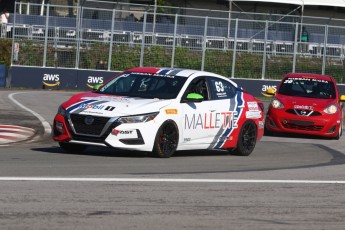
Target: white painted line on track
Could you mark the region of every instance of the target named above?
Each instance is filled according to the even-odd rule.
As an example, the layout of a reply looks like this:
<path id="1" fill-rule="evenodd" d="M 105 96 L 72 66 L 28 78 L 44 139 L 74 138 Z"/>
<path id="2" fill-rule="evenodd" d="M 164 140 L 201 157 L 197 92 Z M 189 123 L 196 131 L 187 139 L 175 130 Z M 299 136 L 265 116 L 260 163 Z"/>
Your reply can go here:
<path id="1" fill-rule="evenodd" d="M 22 94 L 26 92 L 18 92 L 16 93 L 12 93 L 7 97 L 17 105 L 23 109 L 29 112 L 39 119 L 44 129 L 44 134 L 49 134 L 50 136 L 51 130 L 52 130 L 50 125 L 41 115 L 34 111 L 26 107 L 17 101 L 13 96 L 18 94 Z"/>
<path id="2" fill-rule="evenodd" d="M 273 183 L 296 184 L 345 184 L 345 181 L 335 181 L 329 180 L 331 181 L 315 180 L 255 180 L 247 179 L 249 180 L 241 179 L 182 179 L 165 178 L 167 179 L 159 178 L 79 178 L 47 177 L 0 177 L 0 181 L 36 181 L 57 182 L 55 181 L 64 182 L 156 182 L 177 183 L 181 183 L 185 182 L 190 183 Z"/>

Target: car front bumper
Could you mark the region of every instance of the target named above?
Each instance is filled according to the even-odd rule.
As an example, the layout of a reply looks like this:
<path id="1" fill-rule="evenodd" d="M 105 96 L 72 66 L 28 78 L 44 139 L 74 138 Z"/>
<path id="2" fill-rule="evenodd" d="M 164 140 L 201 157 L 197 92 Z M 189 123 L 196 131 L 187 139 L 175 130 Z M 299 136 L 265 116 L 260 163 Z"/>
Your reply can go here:
<path id="1" fill-rule="evenodd" d="M 326 114 L 321 115 L 323 116 L 300 116 L 287 113 L 274 109 L 270 109 L 267 114 L 265 124 L 266 128 L 268 131 L 288 133 L 292 133 L 301 134 L 322 136 L 329 137 L 336 137 L 339 133 L 339 129 L 343 127 L 341 127 L 341 115 L 337 113 L 332 115 Z"/>
<path id="2" fill-rule="evenodd" d="M 153 121 L 141 123 L 137 123 L 113 124 L 106 128 L 98 135 L 90 132 L 86 133 L 80 133 L 81 129 L 77 129 L 75 124 L 71 123 L 70 120 L 66 119 L 61 115 L 57 114 L 54 119 L 54 122 L 52 136 L 53 140 L 60 142 L 65 142 L 88 145 L 100 146 L 104 146 L 122 149 L 131 150 L 148 151 L 152 151 L 154 143 L 155 135 L 160 125 Z M 90 125 L 89 129 L 94 129 L 94 127 Z"/>

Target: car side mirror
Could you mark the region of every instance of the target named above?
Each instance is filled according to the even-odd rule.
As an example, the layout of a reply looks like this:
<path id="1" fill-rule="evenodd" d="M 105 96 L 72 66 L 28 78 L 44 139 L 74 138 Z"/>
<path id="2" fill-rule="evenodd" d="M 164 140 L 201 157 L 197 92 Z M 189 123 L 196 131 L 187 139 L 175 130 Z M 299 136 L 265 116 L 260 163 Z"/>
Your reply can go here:
<path id="1" fill-rule="evenodd" d="M 93 86 L 92 91 L 92 92 L 96 92 L 102 85 L 103 84 L 97 84 Z"/>
<path id="2" fill-rule="evenodd" d="M 191 93 L 187 94 L 187 96 L 185 100 L 185 102 L 201 102 L 205 99 L 204 98 L 201 94 L 195 93 Z"/>
<path id="3" fill-rule="evenodd" d="M 269 88 L 266 90 L 266 94 L 274 96 L 276 92 L 277 91 L 273 88 Z"/>
<path id="4" fill-rule="evenodd" d="M 345 102 L 345 95 L 340 95 L 340 101 Z"/>

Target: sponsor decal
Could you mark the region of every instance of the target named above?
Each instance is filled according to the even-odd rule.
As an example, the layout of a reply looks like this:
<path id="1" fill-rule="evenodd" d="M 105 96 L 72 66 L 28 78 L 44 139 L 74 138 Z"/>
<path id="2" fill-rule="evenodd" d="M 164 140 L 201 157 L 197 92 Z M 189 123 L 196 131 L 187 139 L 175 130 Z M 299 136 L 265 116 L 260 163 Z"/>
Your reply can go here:
<path id="1" fill-rule="evenodd" d="M 95 102 L 95 100 L 88 100 L 79 102 L 76 103 L 71 105 L 66 108 L 66 111 L 70 113 L 71 112 L 78 108 L 80 106 L 78 105 L 85 104 Z"/>
<path id="2" fill-rule="evenodd" d="M 131 74 L 140 75 L 147 76 L 162 77 L 171 78 L 175 78 L 175 75 L 172 75 L 169 73 L 173 71 L 169 70 L 168 71 L 164 71 L 164 74 L 162 71 L 158 73 L 157 71 L 157 73 L 153 73 L 139 72 L 132 72 Z M 129 75 L 129 74 L 126 74 L 125 77 Z M 120 76 L 122 77 L 125 75 Z"/>
<path id="3" fill-rule="evenodd" d="M 246 118 L 261 118 L 261 111 L 246 111 Z"/>
<path id="4" fill-rule="evenodd" d="M 134 138 L 138 138 L 138 135 L 136 130 L 123 130 L 113 129 L 111 133 L 119 138 L 119 139 L 124 138 L 130 139 Z"/>
<path id="5" fill-rule="evenodd" d="M 121 130 L 113 129 L 112 132 L 114 135 L 122 134 L 123 135 L 129 135 L 133 133 L 133 130 Z"/>
<path id="6" fill-rule="evenodd" d="M 277 86 L 275 85 L 262 85 L 262 90 L 261 94 L 267 97 L 272 97 L 273 95 L 266 94 L 266 92 L 269 88 L 273 88 L 275 91 L 277 88 Z"/>
<path id="7" fill-rule="evenodd" d="M 235 117 L 237 114 L 237 112 L 227 111 L 228 112 L 198 114 L 186 115 L 185 116 L 185 129 L 214 129 L 214 128 L 218 129 L 223 128 L 223 129 L 230 128 L 236 128 L 237 126 L 237 118 L 235 121 Z"/>
<path id="8" fill-rule="evenodd" d="M 112 106 L 108 106 L 104 109 L 108 111 L 112 111 L 116 108 Z"/>
<path id="9" fill-rule="evenodd" d="M 81 112 L 78 113 L 83 114 L 94 114 L 103 115 L 103 113 L 102 112 L 94 111 L 89 111 L 85 110 Z"/>
<path id="10" fill-rule="evenodd" d="M 218 98 L 227 97 L 227 94 L 224 89 L 223 83 L 220 81 L 218 82 L 213 83 L 215 84 L 215 87 L 217 92 L 217 96 Z"/>
<path id="11" fill-rule="evenodd" d="M 259 121 L 259 129 L 263 129 L 264 127 L 264 121 Z"/>
<path id="12" fill-rule="evenodd" d="M 309 110 L 313 110 L 313 106 L 299 105 L 294 105 L 294 109 L 298 109 Z"/>
<path id="13" fill-rule="evenodd" d="M 178 114 L 178 110 L 176 109 L 165 109 L 166 114 L 169 115 L 174 114 Z"/>
<path id="14" fill-rule="evenodd" d="M 104 80 L 103 77 L 92 76 L 88 76 L 87 82 L 87 86 L 90 88 L 92 88 L 97 84 L 103 84 Z"/>
<path id="15" fill-rule="evenodd" d="M 320 79 L 316 79 L 312 77 L 307 76 L 303 76 L 299 78 L 289 78 L 285 79 L 284 84 L 291 84 L 295 81 L 306 81 L 311 82 L 309 81 L 316 82 L 329 83 L 329 81 Z"/>
<path id="16" fill-rule="evenodd" d="M 59 74 L 43 74 L 43 79 L 42 79 L 43 81 L 42 82 L 45 86 L 52 87 L 60 85 L 60 78 Z"/>
<path id="17" fill-rule="evenodd" d="M 78 109 L 89 109 L 100 110 L 104 108 L 104 105 L 99 105 L 95 104 L 97 105 L 93 104 L 84 103 L 80 104 L 77 108 Z"/>
<path id="18" fill-rule="evenodd" d="M 255 111 L 259 110 L 258 107 L 258 106 L 257 102 L 247 102 L 248 110 L 251 111 Z"/>

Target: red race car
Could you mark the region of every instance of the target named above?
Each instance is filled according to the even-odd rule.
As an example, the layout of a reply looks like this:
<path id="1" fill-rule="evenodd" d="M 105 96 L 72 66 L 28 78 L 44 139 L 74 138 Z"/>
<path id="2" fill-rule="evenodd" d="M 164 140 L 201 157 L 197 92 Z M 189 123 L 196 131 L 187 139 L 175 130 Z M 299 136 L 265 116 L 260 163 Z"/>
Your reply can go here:
<path id="1" fill-rule="evenodd" d="M 272 134 L 276 132 L 312 135 L 334 138 L 339 139 L 342 134 L 343 113 L 342 108 L 342 104 L 345 100 L 345 95 L 339 95 L 335 80 L 329 76 L 306 73 L 289 73 L 283 77 L 276 91 L 273 89 L 268 89 L 266 93 L 274 96 L 269 106 L 266 118 L 265 127 L 265 131 Z"/>

